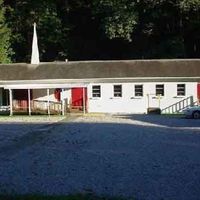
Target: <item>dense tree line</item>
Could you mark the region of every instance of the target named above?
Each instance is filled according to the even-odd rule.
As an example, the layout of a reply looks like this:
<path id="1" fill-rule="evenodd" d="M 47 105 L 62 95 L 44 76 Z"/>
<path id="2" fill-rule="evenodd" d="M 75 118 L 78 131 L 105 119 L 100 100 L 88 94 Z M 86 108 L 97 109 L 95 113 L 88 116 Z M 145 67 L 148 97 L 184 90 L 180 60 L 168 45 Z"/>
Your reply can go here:
<path id="1" fill-rule="evenodd" d="M 0 0 L 0 62 L 30 62 L 31 47 L 32 39 L 33 23 L 37 22 L 37 30 L 39 42 L 40 57 L 41 61 L 48 61 L 63 60 L 67 59 L 72 60 L 116 59 L 135 59 L 158 58 L 196 58 L 200 57 L 200 0 L 91 0 L 21 0 Z"/>

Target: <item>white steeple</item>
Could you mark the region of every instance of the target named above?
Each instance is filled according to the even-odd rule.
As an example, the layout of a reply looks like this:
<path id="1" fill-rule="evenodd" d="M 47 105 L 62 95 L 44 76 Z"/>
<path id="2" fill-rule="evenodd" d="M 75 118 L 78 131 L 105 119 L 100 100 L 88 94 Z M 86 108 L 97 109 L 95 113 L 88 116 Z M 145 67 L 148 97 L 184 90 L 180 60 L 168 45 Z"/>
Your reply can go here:
<path id="1" fill-rule="evenodd" d="M 34 23 L 33 39 L 32 44 L 32 51 L 31 60 L 31 64 L 39 64 L 40 60 L 39 59 L 39 54 L 38 43 L 36 29 L 36 23 Z"/>

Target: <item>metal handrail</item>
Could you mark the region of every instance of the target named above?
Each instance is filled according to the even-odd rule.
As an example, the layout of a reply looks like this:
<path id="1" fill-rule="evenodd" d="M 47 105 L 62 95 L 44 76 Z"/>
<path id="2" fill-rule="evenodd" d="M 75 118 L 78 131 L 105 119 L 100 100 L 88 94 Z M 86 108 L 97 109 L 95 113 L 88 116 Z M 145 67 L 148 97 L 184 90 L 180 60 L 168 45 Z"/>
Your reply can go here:
<path id="1" fill-rule="evenodd" d="M 198 101 L 194 102 L 193 96 L 190 96 L 186 98 L 167 107 L 161 110 L 162 113 L 179 113 L 184 109 L 188 107 L 193 106 L 197 103 L 197 102 Z"/>

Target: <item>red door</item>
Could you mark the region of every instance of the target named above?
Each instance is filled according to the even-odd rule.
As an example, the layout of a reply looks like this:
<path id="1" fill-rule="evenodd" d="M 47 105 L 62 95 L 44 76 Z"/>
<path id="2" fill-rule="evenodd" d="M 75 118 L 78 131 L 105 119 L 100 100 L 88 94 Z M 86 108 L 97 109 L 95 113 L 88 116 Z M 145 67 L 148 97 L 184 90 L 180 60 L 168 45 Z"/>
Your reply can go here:
<path id="1" fill-rule="evenodd" d="M 198 83 L 197 86 L 197 94 L 198 102 L 200 102 L 200 83 Z"/>
<path id="2" fill-rule="evenodd" d="M 83 108 L 83 102 L 85 102 L 85 105 L 84 105 L 86 109 L 87 95 L 87 88 L 72 88 L 71 92 L 72 102 L 72 108 L 76 108 L 82 110 Z M 85 98 L 82 97 L 85 96 Z"/>

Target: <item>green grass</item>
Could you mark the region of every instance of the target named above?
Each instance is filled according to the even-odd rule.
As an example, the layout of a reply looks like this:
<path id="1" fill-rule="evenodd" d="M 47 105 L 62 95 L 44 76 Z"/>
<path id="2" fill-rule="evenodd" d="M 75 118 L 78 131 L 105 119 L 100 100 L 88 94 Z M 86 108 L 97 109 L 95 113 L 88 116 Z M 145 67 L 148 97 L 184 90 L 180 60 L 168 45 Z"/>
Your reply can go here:
<path id="1" fill-rule="evenodd" d="M 25 195 L 21 196 L 15 195 L 6 196 L 0 195 L 0 200 L 124 200 L 123 198 L 113 197 L 101 197 L 91 194 L 75 194 L 77 195 L 60 196 L 52 196 L 34 195 Z M 133 198 L 132 200 L 134 200 Z"/>

